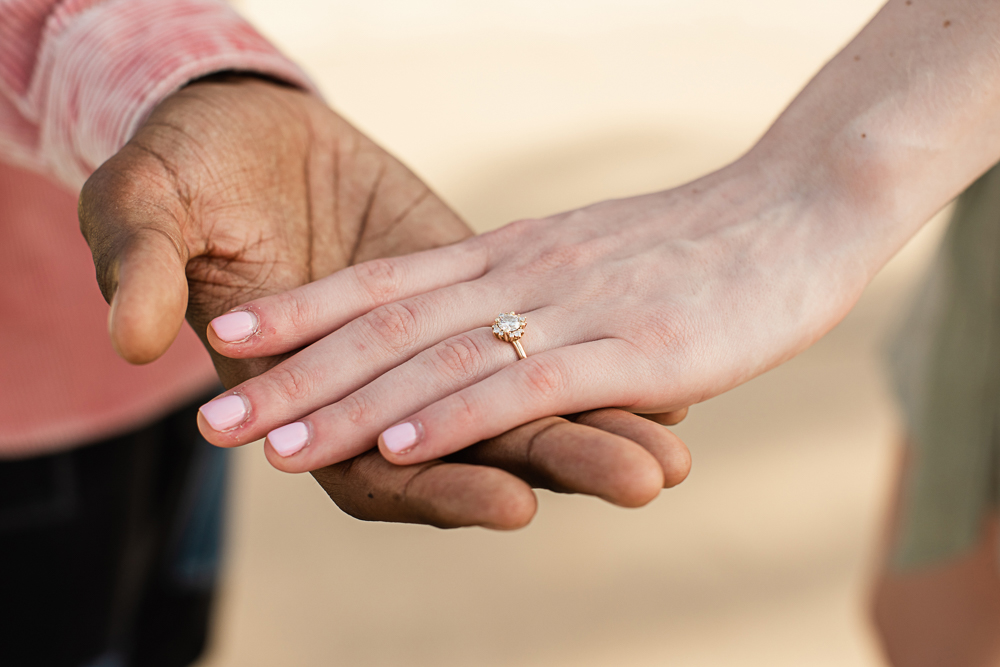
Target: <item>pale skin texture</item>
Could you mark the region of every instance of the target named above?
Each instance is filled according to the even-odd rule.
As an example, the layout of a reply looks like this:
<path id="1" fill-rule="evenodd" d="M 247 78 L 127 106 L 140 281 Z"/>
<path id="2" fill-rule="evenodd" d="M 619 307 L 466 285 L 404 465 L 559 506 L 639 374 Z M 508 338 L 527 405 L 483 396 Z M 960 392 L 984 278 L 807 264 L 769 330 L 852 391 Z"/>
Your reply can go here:
<path id="1" fill-rule="evenodd" d="M 309 423 L 312 440 L 298 453 L 285 458 L 268 448 L 268 459 L 280 469 L 295 470 L 369 447 L 378 429 L 400 422 L 419 421 L 422 440 L 403 456 L 382 450 L 392 461 L 411 462 L 462 447 L 465 442 L 531 417 L 537 410 L 558 411 L 617 404 L 638 410 L 667 410 L 715 395 L 772 367 L 807 347 L 843 317 L 876 271 L 936 211 L 1000 158 L 1000 5 L 995 0 L 894 0 L 816 77 L 747 156 L 716 173 L 675 190 L 602 204 L 543 220 L 524 222 L 447 251 L 455 267 L 411 257 L 380 270 L 404 290 L 346 308 L 323 301 L 324 290 L 344 287 L 350 278 L 340 274 L 292 293 L 242 306 L 255 312 L 262 325 L 257 335 L 236 345 L 212 339 L 215 349 L 237 359 L 313 344 L 291 361 L 301 364 L 236 388 L 251 404 L 251 420 L 230 432 L 203 431 L 215 443 L 234 446 L 297 418 Z M 996 628 L 1000 613 L 995 517 L 991 519 L 975 552 L 924 571 L 897 573 L 883 569 L 875 593 L 875 616 L 887 655 L 894 665 L 1000 665 Z M 524 341 L 532 363 L 513 362 L 511 350 L 491 339 L 486 326 L 497 311 L 513 309 L 529 315 L 529 329 Z M 353 385 L 324 377 L 320 369 L 344 350 L 367 355 L 388 371 L 376 380 L 360 379 Z M 405 368 L 423 363 L 418 401 L 398 389 L 414 377 Z M 514 409 L 496 411 L 497 397 L 519 396 Z M 301 396 L 286 390 L 292 377 L 305 379 Z M 370 414 L 370 422 L 354 426 L 350 414 Z M 402 301 L 377 316 L 371 315 L 394 298 Z M 474 322 L 468 304 L 485 304 Z M 347 424 L 335 440 L 324 434 Z"/>
<path id="2" fill-rule="evenodd" d="M 93 252 L 99 284 L 112 305 L 108 325 L 114 346 L 126 360 L 141 364 L 155 359 L 169 347 L 185 318 L 204 336 L 209 320 L 246 300 L 286 291 L 359 262 L 443 246 L 472 236 L 467 226 L 410 171 L 311 95 L 278 84 L 245 77 L 218 77 L 188 86 L 162 103 L 130 142 L 91 176 L 80 195 L 80 225 Z M 691 465 L 685 445 L 663 427 L 619 410 L 598 410 L 568 419 L 548 416 L 475 446 L 451 463 L 433 459 L 411 467 L 392 466 L 375 450 L 335 465 L 314 470 L 313 475 L 341 508 L 361 519 L 423 523 L 444 527 L 475 525 L 506 529 L 524 526 L 534 514 L 537 504 L 530 486 L 595 495 L 625 507 L 648 503 L 662 488 L 682 482 Z M 282 356 L 236 360 L 212 353 L 223 384 L 231 387 L 277 364 Z M 683 418 L 683 411 L 661 417 L 666 423 Z"/>
<path id="3" fill-rule="evenodd" d="M 220 353 L 240 359 L 311 345 L 280 369 L 235 389 L 250 405 L 250 419 L 229 432 L 202 431 L 217 445 L 238 445 L 296 419 L 307 423 L 311 439 L 298 453 L 282 458 L 268 445 L 268 459 L 281 470 L 305 469 L 368 449 L 381 429 L 402 422 L 414 423 L 420 439 L 402 453 L 381 450 L 389 460 L 406 464 L 458 450 L 470 442 L 539 415 L 614 404 L 638 411 L 665 411 L 714 396 L 790 358 L 824 334 L 847 313 L 873 275 L 929 217 L 1000 158 L 1000 4 L 994 0 L 892 0 L 869 26 L 823 69 L 755 147 L 741 160 L 692 184 L 664 192 L 601 204 L 546 219 L 522 222 L 448 250 L 382 264 L 374 273 L 387 278 L 377 299 L 331 303 L 326 294 L 351 292 L 351 274 L 339 274 L 294 292 L 241 306 L 255 312 L 261 325 L 256 335 L 236 345 L 210 340 Z M 990 519 L 981 546 L 961 559 L 918 573 L 883 572 L 876 590 L 876 617 L 888 658 L 896 665 L 1000 665 L 995 623 L 1000 617 L 994 519 Z M 528 315 L 527 361 L 513 362 L 512 350 L 492 339 L 486 327 L 497 311 L 512 309 Z M 346 354 L 361 356 L 381 372 L 346 379 L 323 372 Z"/>
<path id="4" fill-rule="evenodd" d="M 298 419 L 310 434 L 301 450 L 282 456 L 268 443 L 267 457 L 279 470 L 305 471 L 357 456 L 378 442 L 383 456 L 397 464 L 413 464 L 445 456 L 532 419 L 614 405 L 640 413 L 668 413 L 719 394 L 783 362 L 809 346 L 844 317 L 874 274 L 930 216 L 1000 158 L 1000 4 L 992 0 L 891 2 L 817 75 L 748 155 L 717 172 L 676 189 L 594 205 L 544 219 L 521 221 L 453 246 L 357 267 L 284 294 L 244 304 L 260 323 L 254 335 L 230 344 L 210 335 L 210 344 L 232 359 L 281 354 L 309 345 L 273 370 L 233 389 L 249 407 L 245 421 L 219 432 L 200 419 L 203 434 L 217 446 L 241 445 Z M 526 360 L 518 362 L 510 345 L 495 340 L 488 328 L 497 312 L 514 309 L 527 317 Z M 413 426 L 380 434 L 400 422 Z"/>

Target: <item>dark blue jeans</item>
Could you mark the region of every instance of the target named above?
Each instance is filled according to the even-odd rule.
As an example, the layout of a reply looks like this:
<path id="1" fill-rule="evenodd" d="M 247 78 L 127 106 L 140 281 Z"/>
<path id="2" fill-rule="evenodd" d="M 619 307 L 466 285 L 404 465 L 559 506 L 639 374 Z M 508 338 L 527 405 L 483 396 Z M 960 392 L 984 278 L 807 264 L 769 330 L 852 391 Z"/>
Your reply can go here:
<path id="1" fill-rule="evenodd" d="M 196 429 L 195 410 L 209 395 L 138 431 L 63 453 L 16 461 L 0 461 L 0 664 L 21 667 L 182 667 L 196 660 L 205 646 L 218 566 L 226 470 L 225 452 L 206 443 Z"/>

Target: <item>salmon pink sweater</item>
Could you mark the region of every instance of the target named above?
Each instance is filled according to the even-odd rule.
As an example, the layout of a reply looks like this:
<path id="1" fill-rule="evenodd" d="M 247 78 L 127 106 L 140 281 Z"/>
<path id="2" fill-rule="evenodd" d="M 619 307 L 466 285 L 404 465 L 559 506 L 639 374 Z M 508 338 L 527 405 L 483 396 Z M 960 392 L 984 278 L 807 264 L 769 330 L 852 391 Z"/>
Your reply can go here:
<path id="1" fill-rule="evenodd" d="M 89 250 L 80 233 L 76 213 L 77 192 L 90 173 L 125 144 L 158 102 L 191 80 L 219 71 L 235 70 L 259 73 L 307 88 L 311 86 L 303 74 L 221 0 L 0 0 L 0 458 L 22 457 L 73 447 L 130 430 L 162 415 L 211 387 L 215 376 L 209 358 L 194 333 L 186 326 L 168 354 L 148 366 L 132 367 L 115 355 L 106 332 L 107 305 L 98 290 Z"/>

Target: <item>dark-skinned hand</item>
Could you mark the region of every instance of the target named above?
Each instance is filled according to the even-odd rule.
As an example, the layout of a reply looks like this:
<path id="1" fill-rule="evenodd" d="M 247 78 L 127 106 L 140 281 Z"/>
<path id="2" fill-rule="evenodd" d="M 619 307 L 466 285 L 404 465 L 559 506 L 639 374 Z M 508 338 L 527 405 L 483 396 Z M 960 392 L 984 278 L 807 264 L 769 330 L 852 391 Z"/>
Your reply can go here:
<path id="1" fill-rule="evenodd" d="M 453 244 L 472 235 L 470 230 L 418 177 L 311 94 L 278 84 L 249 77 L 217 77 L 191 84 L 162 102 L 127 145 L 98 169 L 85 184 L 80 199 L 80 225 L 93 253 L 98 281 L 111 306 L 109 329 L 115 349 L 129 362 L 142 364 L 158 358 L 171 345 L 185 318 L 205 342 L 208 321 L 241 303 L 294 288 L 352 265 L 376 296 L 381 288 L 377 259 Z M 621 506 L 638 507 L 684 479 L 690 467 L 689 451 L 679 439 L 660 425 L 621 410 L 605 409 L 565 418 L 549 416 L 467 449 L 448 461 L 436 460 L 412 466 L 391 465 L 375 450 L 312 473 L 338 506 L 359 519 L 421 523 L 444 527 L 478 525 L 504 530 L 529 523 L 537 505 L 530 486 L 594 495 Z M 222 381 L 228 388 L 279 364 L 283 358 L 233 360 L 209 350 Z M 674 423 L 684 417 L 684 411 L 658 416 L 660 423 Z M 307 395 L 308 385 L 293 388 Z"/>

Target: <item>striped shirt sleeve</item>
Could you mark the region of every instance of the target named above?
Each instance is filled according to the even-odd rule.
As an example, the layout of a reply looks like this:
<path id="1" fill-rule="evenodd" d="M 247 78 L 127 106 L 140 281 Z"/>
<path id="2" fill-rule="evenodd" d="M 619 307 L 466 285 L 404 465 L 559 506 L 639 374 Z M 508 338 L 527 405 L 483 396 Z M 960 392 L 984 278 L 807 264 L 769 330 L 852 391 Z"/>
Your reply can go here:
<path id="1" fill-rule="evenodd" d="M 306 89 L 314 90 L 306 75 L 257 32 L 222 0 L 0 0 L 0 160 L 50 175 L 76 191 L 93 170 L 123 146 L 159 102 L 191 80 L 219 71 L 245 71 L 266 75 Z"/>

